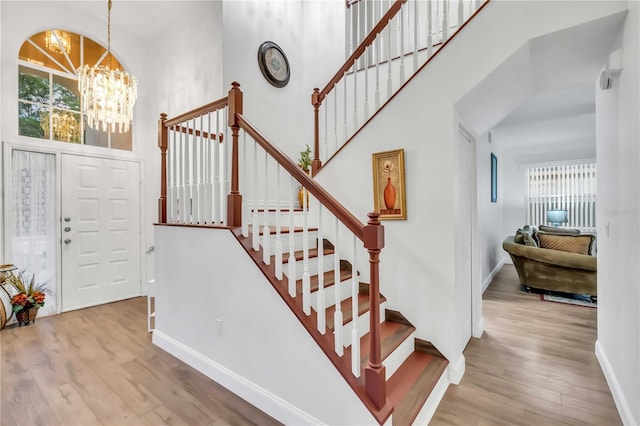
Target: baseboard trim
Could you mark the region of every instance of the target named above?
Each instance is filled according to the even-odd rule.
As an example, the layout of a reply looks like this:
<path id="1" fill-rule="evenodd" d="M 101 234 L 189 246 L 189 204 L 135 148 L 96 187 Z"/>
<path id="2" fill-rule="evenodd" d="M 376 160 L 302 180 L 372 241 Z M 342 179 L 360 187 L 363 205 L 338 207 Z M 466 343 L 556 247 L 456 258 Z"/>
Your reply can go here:
<path id="1" fill-rule="evenodd" d="M 595 344 L 595 354 L 603 372 L 617 408 L 623 424 L 626 425 L 635 425 L 640 424 L 640 419 L 634 419 L 634 418 L 628 403 L 624 395 L 607 356 L 598 339 Z"/>
<path id="2" fill-rule="evenodd" d="M 503 257 L 498 263 L 495 267 L 483 282 L 482 293 L 484 293 L 492 281 L 495 276 L 500 270 L 504 265 L 506 261 Z"/>
<path id="3" fill-rule="evenodd" d="M 448 379 L 450 383 L 455 384 L 459 384 L 465 372 L 466 365 L 466 361 L 465 357 L 462 353 L 455 362 L 450 362 L 447 369 L 448 373 Z"/>
<path id="4" fill-rule="evenodd" d="M 160 331 L 154 330 L 152 343 L 166 351 L 247 401 L 284 424 L 309 425 L 323 424 L 322 422 L 277 396 L 231 371 L 225 367 L 206 357 Z"/>
<path id="5" fill-rule="evenodd" d="M 427 425 L 429 424 L 448 388 L 450 383 L 448 379 L 448 369 L 445 369 L 430 394 L 427 400 L 419 412 L 414 421 L 413 424 L 418 425 Z"/>

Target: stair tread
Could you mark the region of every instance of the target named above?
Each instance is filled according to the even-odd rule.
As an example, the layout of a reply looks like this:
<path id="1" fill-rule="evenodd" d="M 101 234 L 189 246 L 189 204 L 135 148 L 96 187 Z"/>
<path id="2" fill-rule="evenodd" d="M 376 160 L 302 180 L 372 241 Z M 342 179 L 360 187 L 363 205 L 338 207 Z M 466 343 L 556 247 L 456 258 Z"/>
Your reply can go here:
<path id="1" fill-rule="evenodd" d="M 296 261 L 303 260 L 304 254 L 304 250 L 299 250 L 294 252 L 294 257 Z M 319 249 L 309 249 L 309 258 L 317 258 L 319 253 Z M 334 253 L 333 249 L 326 248 L 322 251 L 325 256 L 330 255 Z M 289 255 L 286 251 L 283 255 L 283 264 L 287 264 L 289 260 Z M 272 260 L 275 260 L 275 256 L 271 256 Z"/>
<path id="2" fill-rule="evenodd" d="M 393 415 L 393 425 L 407 425 L 412 424 L 427 399 L 444 371 L 448 364 L 448 360 L 415 350 L 404 362 L 387 382 L 387 394 L 395 408 Z"/>
<path id="3" fill-rule="evenodd" d="M 335 285 L 335 274 L 333 270 L 323 273 L 324 279 L 323 284 L 325 288 Z M 351 279 L 352 275 L 351 273 L 351 269 L 340 269 L 340 282 L 343 282 L 347 280 Z M 314 275 L 310 277 L 310 284 L 311 292 L 317 291 L 319 286 L 318 283 L 318 275 Z M 297 279 L 296 284 L 297 292 L 302 294 L 302 279 Z"/>
<path id="4" fill-rule="evenodd" d="M 350 297 L 341 302 L 341 309 L 343 316 L 343 325 L 349 323 L 352 319 L 353 315 L 352 308 L 352 298 Z M 357 317 L 370 310 L 369 296 L 367 293 L 358 293 L 358 310 Z M 329 330 L 334 330 L 334 320 L 335 304 L 326 309 L 326 325 Z M 382 294 L 380 298 L 382 304 L 386 299 Z"/>
<path id="5" fill-rule="evenodd" d="M 381 359 L 384 360 L 405 340 L 415 331 L 415 327 L 400 323 L 389 321 L 385 321 L 381 323 L 381 332 L 380 336 L 381 346 Z M 368 365 L 370 352 L 370 339 L 371 335 L 370 332 L 360 338 L 361 367 L 364 368 Z M 352 345 L 345 349 L 345 356 L 351 357 L 351 353 Z"/>
<path id="6" fill-rule="evenodd" d="M 276 227 L 274 226 L 268 226 L 270 233 L 270 235 L 275 235 L 276 233 Z M 282 226 L 281 229 L 281 234 L 287 234 L 291 231 L 289 231 L 289 227 Z M 302 233 L 303 231 L 303 227 L 294 227 L 293 230 L 294 233 Z M 259 235 L 263 235 L 264 226 L 261 225 L 259 228 Z M 308 231 L 313 232 L 317 231 L 317 228 L 312 228 L 311 226 L 308 230 Z"/>

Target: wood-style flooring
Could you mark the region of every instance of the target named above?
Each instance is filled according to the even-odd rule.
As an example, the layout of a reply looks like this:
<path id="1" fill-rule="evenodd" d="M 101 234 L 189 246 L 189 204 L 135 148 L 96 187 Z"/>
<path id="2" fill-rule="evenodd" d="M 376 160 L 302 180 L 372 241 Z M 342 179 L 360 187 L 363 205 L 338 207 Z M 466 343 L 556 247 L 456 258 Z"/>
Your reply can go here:
<path id="1" fill-rule="evenodd" d="M 151 344 L 150 335 L 146 333 L 146 299 L 139 298 L 39 319 L 28 327 L 13 326 L 0 331 L 1 354 L 0 425 L 10 425 L 267 425 L 278 424 L 273 419 L 178 360 Z M 450 386 L 432 420 L 431 425 L 617 425 L 621 422 L 594 353 L 596 334 L 596 309 L 539 301 L 539 296 L 520 292 L 515 268 L 508 265 L 503 268 L 484 295 L 485 333 L 481 339 L 472 339 L 465 351 L 466 372 L 459 386 Z"/>
<path id="2" fill-rule="evenodd" d="M 464 352 L 466 360 L 466 371 L 460 384 L 449 387 L 432 420 L 431 425 L 538 425 L 542 426 L 565 425 L 618 425 L 622 424 L 603 374 L 594 353 L 597 309 L 540 301 L 538 295 L 521 292 L 515 268 L 511 265 L 505 265 L 483 295 L 483 312 L 485 323 L 485 332 L 481 339 L 472 339 Z"/>
<path id="3" fill-rule="evenodd" d="M 0 424 L 4 426 L 17 425 L 199 425 L 223 426 L 228 425 L 275 425 L 279 423 L 195 370 L 153 345 L 147 330 L 145 297 L 129 300 L 37 319 L 34 324 L 22 327 L 12 326 L 0 331 L 1 359 L 1 377 Z"/>

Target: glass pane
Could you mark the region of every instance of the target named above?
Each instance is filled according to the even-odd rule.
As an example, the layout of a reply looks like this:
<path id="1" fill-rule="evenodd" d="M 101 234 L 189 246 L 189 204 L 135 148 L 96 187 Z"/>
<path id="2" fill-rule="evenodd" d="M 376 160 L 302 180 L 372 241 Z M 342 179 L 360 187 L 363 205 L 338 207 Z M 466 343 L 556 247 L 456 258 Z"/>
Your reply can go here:
<path id="1" fill-rule="evenodd" d="M 53 140 L 76 143 L 81 143 L 80 137 L 81 135 L 80 128 L 80 114 L 53 109 L 52 126 Z"/>
<path id="2" fill-rule="evenodd" d="M 37 65 L 44 66 L 55 70 L 64 72 L 68 72 L 67 70 L 62 68 L 55 63 L 49 56 L 45 54 L 34 46 L 29 42 L 25 41 L 21 47 L 19 54 L 19 59 L 27 61 Z M 61 63 L 66 65 L 66 61 Z"/>
<path id="3" fill-rule="evenodd" d="M 80 111 L 80 94 L 78 88 L 78 81 L 55 75 L 53 75 L 53 106 L 69 110 Z"/>
<path id="4" fill-rule="evenodd" d="M 84 64 L 91 66 L 96 65 L 106 51 L 104 47 L 90 39 L 84 36 Z"/>
<path id="5" fill-rule="evenodd" d="M 47 105 L 49 104 L 49 74 L 22 66 L 19 66 L 19 99 Z"/>
<path id="6" fill-rule="evenodd" d="M 87 145 L 103 147 L 108 147 L 108 137 L 107 132 L 97 130 L 90 128 L 87 124 L 87 120 L 86 116 L 83 117 L 84 123 L 84 143 Z"/>
<path id="7" fill-rule="evenodd" d="M 23 102 L 19 102 L 19 135 L 41 138 L 49 138 L 49 130 L 48 113 L 47 108 L 42 106 Z"/>
<path id="8" fill-rule="evenodd" d="M 127 133 L 111 133 L 111 148 L 132 151 L 132 134 L 131 127 Z"/>

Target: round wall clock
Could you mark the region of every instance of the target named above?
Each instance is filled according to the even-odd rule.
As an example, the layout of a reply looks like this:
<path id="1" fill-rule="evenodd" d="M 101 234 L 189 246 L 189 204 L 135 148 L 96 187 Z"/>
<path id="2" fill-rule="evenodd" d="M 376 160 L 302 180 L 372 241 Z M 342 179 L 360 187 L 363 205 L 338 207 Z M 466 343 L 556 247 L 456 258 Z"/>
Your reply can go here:
<path id="1" fill-rule="evenodd" d="M 276 87 L 282 88 L 288 84 L 290 76 L 290 70 L 288 61 L 286 56 L 280 47 L 276 44 L 270 41 L 266 41 L 259 46 L 258 53 L 258 61 L 261 72 L 269 83 Z"/>

